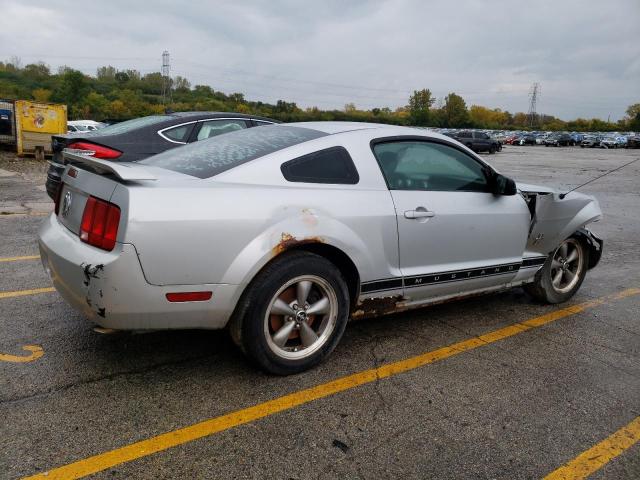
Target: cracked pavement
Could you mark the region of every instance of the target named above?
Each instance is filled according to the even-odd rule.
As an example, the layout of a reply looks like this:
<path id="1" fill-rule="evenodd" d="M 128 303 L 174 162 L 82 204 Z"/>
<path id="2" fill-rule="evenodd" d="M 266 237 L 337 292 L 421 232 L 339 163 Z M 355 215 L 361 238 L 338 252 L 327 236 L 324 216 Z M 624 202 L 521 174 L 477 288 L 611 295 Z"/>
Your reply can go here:
<path id="1" fill-rule="evenodd" d="M 598 306 L 530 331 L 397 375 L 383 379 L 97 473 L 94 478 L 359 478 L 489 478 L 510 479 L 541 478 L 640 415 L 640 295 Z M 256 371 L 234 347 L 225 332 L 190 331 L 100 335 L 55 293 L 0 299 L 0 352 L 19 355 L 21 346 L 35 344 L 43 347 L 45 356 L 31 363 L 0 363 L 0 439 L 0 478 L 19 478 L 344 376 L 429 351 L 553 311 L 559 307 L 537 304 L 520 289 L 390 316 L 352 322 L 332 356 L 315 370 L 292 377 L 271 377 Z M 581 302 L 640 285 L 640 166 L 639 162 L 580 190 L 598 197 L 606 218 L 592 229 L 606 241 L 601 264 L 588 275 L 574 302 Z M 640 150 L 595 150 L 506 146 L 502 153 L 485 157 L 503 173 L 524 182 L 570 188 L 639 156 Z M 12 205 L 23 207 L 25 215 L 0 218 L 0 258 L 36 254 L 35 235 L 43 217 L 29 215 L 48 203 L 41 174 L 0 174 L 0 211 Z M 38 260 L 0 263 L 0 292 L 50 286 Z M 597 479 L 640 478 L 640 445 L 636 445 L 592 476 Z"/>

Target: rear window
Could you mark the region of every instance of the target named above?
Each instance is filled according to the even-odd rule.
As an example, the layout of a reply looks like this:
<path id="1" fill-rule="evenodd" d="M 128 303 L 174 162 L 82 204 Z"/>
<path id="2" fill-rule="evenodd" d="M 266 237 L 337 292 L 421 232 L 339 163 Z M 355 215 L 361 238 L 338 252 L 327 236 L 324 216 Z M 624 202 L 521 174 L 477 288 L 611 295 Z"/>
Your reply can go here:
<path id="1" fill-rule="evenodd" d="M 95 132 L 95 136 L 124 134 L 136 129 L 160 123 L 167 121 L 170 117 L 162 115 L 155 116 L 150 116 L 133 119 L 105 127 Z"/>
<path id="2" fill-rule="evenodd" d="M 255 159 L 291 146 L 328 135 L 326 133 L 307 128 L 278 125 L 273 125 L 236 131 L 217 136 L 164 152 L 144 160 L 138 163 L 159 167 L 200 178 L 209 178 L 237 166 Z"/>

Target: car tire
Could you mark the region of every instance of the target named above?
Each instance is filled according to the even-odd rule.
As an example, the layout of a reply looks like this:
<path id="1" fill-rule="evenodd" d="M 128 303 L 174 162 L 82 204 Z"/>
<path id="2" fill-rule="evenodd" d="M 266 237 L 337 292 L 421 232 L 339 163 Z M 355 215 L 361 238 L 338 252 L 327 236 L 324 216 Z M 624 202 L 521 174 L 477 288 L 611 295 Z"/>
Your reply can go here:
<path id="1" fill-rule="evenodd" d="M 548 257 L 544 265 L 536 274 L 532 283 L 525 286 L 525 290 L 536 299 L 545 303 L 554 304 L 565 302 L 575 294 L 580 287 L 586 275 L 589 263 L 589 251 L 585 244 L 576 236 L 572 236 L 562 242 Z"/>
<path id="2" fill-rule="evenodd" d="M 549 144 L 545 144 L 545 147 L 549 147 Z"/>
<path id="3" fill-rule="evenodd" d="M 494 154 L 496 151 L 496 147 L 495 145 L 491 145 L 489 148 L 489 154 Z"/>
<path id="4" fill-rule="evenodd" d="M 343 335 L 350 313 L 349 293 L 346 282 L 338 268 L 324 257 L 308 252 L 291 252 L 279 257 L 261 271 L 251 283 L 239 306 L 242 318 L 235 318 L 230 326 L 232 336 L 247 356 L 265 372 L 278 375 L 289 375 L 304 371 L 318 364 L 332 352 Z M 300 300 L 305 301 L 305 305 L 297 305 Z M 317 310 L 311 313 L 314 306 Z"/>

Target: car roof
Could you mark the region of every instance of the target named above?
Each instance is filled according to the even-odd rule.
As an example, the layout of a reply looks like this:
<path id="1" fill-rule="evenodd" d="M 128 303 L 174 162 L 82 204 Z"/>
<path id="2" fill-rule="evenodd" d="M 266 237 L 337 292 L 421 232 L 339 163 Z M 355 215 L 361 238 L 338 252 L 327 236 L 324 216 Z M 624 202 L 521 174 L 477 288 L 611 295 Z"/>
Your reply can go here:
<path id="1" fill-rule="evenodd" d="M 296 122 L 284 124 L 290 126 L 296 126 L 315 130 L 330 134 L 334 134 L 357 130 L 384 128 L 392 126 L 392 125 L 372 123 L 360 122 L 336 121 L 316 121 L 314 122 Z"/>
<path id="2" fill-rule="evenodd" d="M 165 114 L 168 118 L 175 117 L 173 118 L 188 119 L 202 117 L 212 118 L 219 117 L 236 118 L 251 119 L 249 118 L 264 119 L 270 121 L 275 121 L 271 119 L 257 115 L 252 115 L 240 113 L 232 112 L 206 111 L 189 111 L 187 112 L 173 112 Z"/>
<path id="3" fill-rule="evenodd" d="M 332 135 L 340 134 L 355 131 L 380 130 L 380 137 L 393 136 L 421 136 L 436 139 L 451 141 L 451 137 L 420 127 L 402 126 L 390 124 L 384 124 L 360 122 L 336 121 L 320 121 L 316 122 L 300 122 L 281 124 L 283 126 L 293 126 L 317 130 Z"/>

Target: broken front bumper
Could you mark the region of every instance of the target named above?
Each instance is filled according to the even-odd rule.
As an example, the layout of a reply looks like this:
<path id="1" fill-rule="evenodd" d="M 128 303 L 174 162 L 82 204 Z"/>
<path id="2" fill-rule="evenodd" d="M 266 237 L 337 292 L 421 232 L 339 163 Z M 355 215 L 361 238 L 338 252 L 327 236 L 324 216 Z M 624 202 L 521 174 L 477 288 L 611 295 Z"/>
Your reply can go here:
<path id="1" fill-rule="evenodd" d="M 241 292 L 240 286 L 223 284 L 183 285 L 151 285 L 145 279 L 135 247 L 130 244 L 117 244 L 113 251 L 106 252 L 83 243 L 79 238 L 58 222 L 53 213 L 43 224 L 39 233 L 39 245 L 43 266 L 50 276 L 56 289 L 66 301 L 98 325 L 108 328 L 128 330 L 184 328 L 204 328 L 213 329 L 224 328 Z M 171 303 L 166 298 L 166 293 L 198 291 L 213 291 L 212 299 L 206 301 Z"/>

